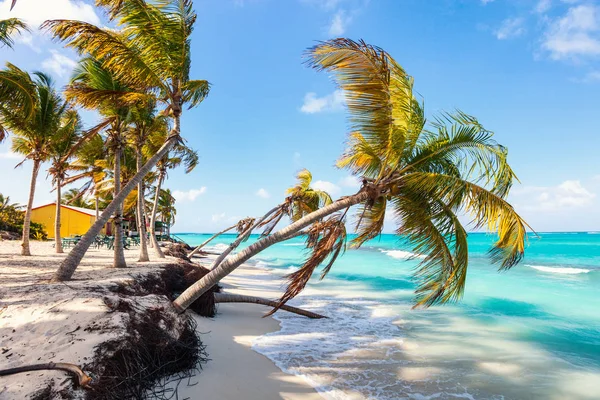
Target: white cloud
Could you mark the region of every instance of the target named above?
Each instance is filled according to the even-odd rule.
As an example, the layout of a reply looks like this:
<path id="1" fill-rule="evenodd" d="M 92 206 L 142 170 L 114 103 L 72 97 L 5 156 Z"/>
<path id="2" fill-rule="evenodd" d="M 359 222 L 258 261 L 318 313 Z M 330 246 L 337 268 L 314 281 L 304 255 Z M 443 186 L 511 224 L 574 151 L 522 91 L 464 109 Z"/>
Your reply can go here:
<path id="1" fill-rule="evenodd" d="M 264 199 L 266 199 L 270 198 L 270 193 L 269 195 L 268 191 L 263 188 L 260 188 L 255 194 L 255 195 Z"/>
<path id="2" fill-rule="evenodd" d="M 551 58 L 558 60 L 562 59 L 577 58 L 587 56 L 596 56 L 600 55 L 600 8 L 590 4 L 570 7 L 564 16 L 551 22 L 545 36 L 542 47 L 550 53 Z"/>
<path id="3" fill-rule="evenodd" d="M 206 192 L 207 188 L 204 186 L 198 189 L 191 189 L 187 191 L 184 191 L 176 190 L 173 192 L 173 196 L 179 201 L 183 202 L 188 201 L 192 202 L 198 197 Z"/>
<path id="4" fill-rule="evenodd" d="M 222 213 L 218 214 L 213 214 L 211 219 L 213 223 L 214 222 L 218 222 L 224 219 L 225 219 L 226 215 L 225 213 Z"/>
<path id="5" fill-rule="evenodd" d="M 573 79 L 573 81 L 581 83 L 599 83 L 600 81 L 600 70 L 594 70 L 596 71 L 591 71 L 586 74 L 583 78 Z"/>
<path id="6" fill-rule="evenodd" d="M 567 180 L 556 186 L 548 187 L 540 187 L 526 186 L 513 189 L 513 197 L 520 203 L 522 208 L 532 211 L 554 211 L 577 208 L 581 208 L 591 204 L 596 195 L 584 187 L 579 180 Z"/>
<path id="7" fill-rule="evenodd" d="M 0 159 L 23 159 L 24 157 L 24 156 L 17 153 L 15 153 L 11 151 L 6 151 L 8 152 L 4 152 L 0 153 Z"/>
<path id="8" fill-rule="evenodd" d="M 344 10 L 340 10 L 335 13 L 330 24 L 328 32 L 330 36 L 338 37 L 342 35 L 346 32 L 347 26 L 352 22 L 352 17 L 348 15 Z"/>
<path id="9" fill-rule="evenodd" d="M 327 192 L 330 196 L 335 197 L 340 194 L 341 190 L 341 188 L 337 185 L 328 181 L 318 180 L 311 184 L 314 189 L 321 190 Z"/>
<path id="10" fill-rule="evenodd" d="M 504 20 L 499 28 L 495 32 L 497 39 L 502 40 L 513 38 L 517 37 L 521 35 L 525 32 L 524 23 L 524 18 L 509 18 Z"/>
<path id="11" fill-rule="evenodd" d="M 50 50 L 52 57 L 45 59 L 42 63 L 42 68 L 51 72 L 62 78 L 68 76 L 77 65 L 76 61 L 68 57 L 56 50 Z"/>
<path id="12" fill-rule="evenodd" d="M 328 111 L 342 111 L 345 104 L 345 97 L 342 90 L 335 90 L 334 92 L 323 97 L 317 97 L 316 93 L 310 92 L 305 95 L 304 103 L 300 109 L 301 112 L 310 114 Z"/>
<path id="13" fill-rule="evenodd" d="M 0 2 L 0 19 L 12 17 L 20 18 L 24 20 L 34 28 L 36 28 L 46 20 L 53 19 L 66 19 L 86 21 L 97 25 L 100 24 L 100 19 L 96 13 L 94 6 L 79 0 L 19 0 L 12 11 L 10 11 L 11 0 L 4 0 Z"/>
<path id="14" fill-rule="evenodd" d="M 539 0 L 535 8 L 535 12 L 540 13 L 544 13 L 550 9 L 552 4 L 551 0 Z"/>
<path id="15" fill-rule="evenodd" d="M 350 175 L 340 180 L 339 184 L 342 188 L 343 187 L 354 189 L 358 189 L 361 185 L 361 184 L 360 180 L 356 177 L 352 175 Z"/>

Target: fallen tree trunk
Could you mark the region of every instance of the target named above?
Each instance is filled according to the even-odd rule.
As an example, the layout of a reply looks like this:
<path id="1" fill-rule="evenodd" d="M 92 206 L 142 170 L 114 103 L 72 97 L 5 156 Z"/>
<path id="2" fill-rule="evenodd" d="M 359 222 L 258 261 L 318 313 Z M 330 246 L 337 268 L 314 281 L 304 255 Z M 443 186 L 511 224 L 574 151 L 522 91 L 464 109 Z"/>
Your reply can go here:
<path id="1" fill-rule="evenodd" d="M 221 293 L 214 293 L 215 303 L 246 303 L 259 304 L 271 307 L 275 307 L 279 304 L 278 302 L 258 297 L 242 295 Z M 283 310 L 313 319 L 318 319 L 327 318 L 329 317 L 298 308 L 286 305 L 278 307 Z"/>
<path id="2" fill-rule="evenodd" d="M 91 383 L 92 379 L 86 374 L 77 366 L 73 364 L 67 363 L 59 363 L 49 362 L 51 363 L 36 364 L 25 366 L 0 370 L 0 376 L 5 376 L 19 373 L 26 372 L 41 370 L 60 370 L 72 373 L 78 378 L 78 382 L 79 386 L 86 388 Z"/>

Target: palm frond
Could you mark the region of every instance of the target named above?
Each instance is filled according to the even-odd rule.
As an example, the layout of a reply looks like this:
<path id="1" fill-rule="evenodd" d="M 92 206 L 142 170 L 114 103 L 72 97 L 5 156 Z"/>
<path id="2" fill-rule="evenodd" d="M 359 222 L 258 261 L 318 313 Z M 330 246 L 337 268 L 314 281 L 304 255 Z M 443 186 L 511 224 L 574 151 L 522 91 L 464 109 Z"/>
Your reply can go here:
<path id="1" fill-rule="evenodd" d="M 6 46 L 7 47 L 12 48 L 14 44 L 13 35 L 18 34 L 24 31 L 28 31 L 30 30 L 25 22 L 17 18 L 10 18 L 6 19 L 0 20 L 0 47 Z"/>

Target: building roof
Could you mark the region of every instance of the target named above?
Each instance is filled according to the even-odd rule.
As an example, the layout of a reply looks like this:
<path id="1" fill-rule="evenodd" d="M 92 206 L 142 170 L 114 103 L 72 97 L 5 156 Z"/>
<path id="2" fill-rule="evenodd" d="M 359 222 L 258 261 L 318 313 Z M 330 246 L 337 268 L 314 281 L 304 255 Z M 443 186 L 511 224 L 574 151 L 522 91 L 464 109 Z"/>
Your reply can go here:
<path id="1" fill-rule="evenodd" d="M 96 216 L 96 213 L 94 209 L 89 209 L 61 204 L 62 209 L 63 208 L 68 209 L 85 214 L 91 216 Z M 55 206 L 56 202 L 51 202 L 53 203 L 50 203 L 32 208 L 32 210 L 41 208 L 49 206 Z M 103 210 L 99 210 L 99 213 L 102 213 Z"/>

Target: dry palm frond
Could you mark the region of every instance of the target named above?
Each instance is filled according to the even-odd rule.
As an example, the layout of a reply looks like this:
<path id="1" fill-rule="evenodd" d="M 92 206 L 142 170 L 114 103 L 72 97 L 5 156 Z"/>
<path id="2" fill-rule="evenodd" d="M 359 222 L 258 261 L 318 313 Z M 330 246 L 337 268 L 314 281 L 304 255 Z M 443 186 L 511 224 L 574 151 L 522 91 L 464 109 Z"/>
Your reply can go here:
<path id="1" fill-rule="evenodd" d="M 15 18 L 9 18 L 7 19 L 0 20 L 0 47 L 5 46 L 11 48 L 14 44 L 14 40 L 12 36 L 16 33 L 20 33 L 24 31 L 29 31 L 28 26 L 22 20 Z"/>
<path id="2" fill-rule="evenodd" d="M 285 292 L 279 300 L 277 306 L 266 315 L 271 315 L 277 311 L 285 303 L 299 294 L 305 287 L 317 267 L 325 262 L 329 259 L 321 274 L 321 280 L 325 277 L 340 254 L 345 250 L 347 234 L 344 221 L 341 215 L 333 215 L 326 220 L 317 222 L 310 227 L 307 233 L 308 237 L 306 243 L 307 247 L 312 252 L 308 258 L 298 271 L 288 275 L 288 285 Z"/>

